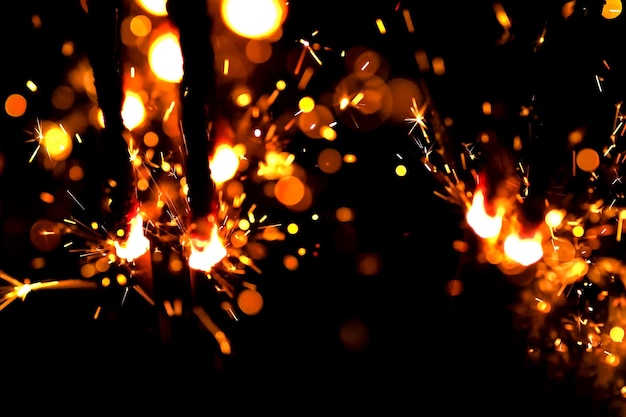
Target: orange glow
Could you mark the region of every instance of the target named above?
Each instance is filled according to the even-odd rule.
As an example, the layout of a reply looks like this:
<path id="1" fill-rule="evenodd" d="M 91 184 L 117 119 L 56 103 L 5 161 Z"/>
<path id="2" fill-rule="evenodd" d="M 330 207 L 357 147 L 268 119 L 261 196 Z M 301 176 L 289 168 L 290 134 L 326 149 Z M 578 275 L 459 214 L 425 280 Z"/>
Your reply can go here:
<path id="1" fill-rule="evenodd" d="M 147 12 L 155 16 L 167 16 L 167 7 L 166 9 L 167 0 L 137 0 L 137 4 L 143 9 Z"/>
<path id="2" fill-rule="evenodd" d="M 258 175 L 267 179 L 276 179 L 285 176 L 291 175 L 293 171 L 293 167 L 292 164 L 295 159 L 295 155 L 285 152 L 277 152 L 271 151 L 266 153 L 265 157 L 265 161 L 260 161 L 257 173 Z"/>
<path id="3" fill-rule="evenodd" d="M 117 256 L 122 259 L 131 262 L 140 257 L 150 249 L 150 242 L 144 235 L 142 214 L 137 209 L 137 213 L 129 221 L 129 232 L 127 238 L 122 242 L 115 240 L 113 243 L 115 247 Z"/>
<path id="4" fill-rule="evenodd" d="M 19 117 L 23 115 L 26 111 L 27 105 L 27 101 L 22 95 L 18 94 L 11 94 L 5 101 L 5 110 L 8 115 L 12 117 Z"/>
<path id="5" fill-rule="evenodd" d="M 474 194 L 471 206 L 467 212 L 466 219 L 469 224 L 477 235 L 483 238 L 490 238 L 498 236 L 502 227 L 502 223 L 504 212 L 503 208 L 498 208 L 496 215 L 491 216 L 486 212 L 485 205 L 485 199 L 483 191 L 481 189 L 477 189 Z"/>
<path id="6" fill-rule="evenodd" d="M 183 60 L 179 42 L 177 35 L 171 32 L 166 32 L 156 38 L 149 48 L 148 58 L 150 67 L 153 73 L 161 80 L 168 82 L 177 83 L 182 80 L 183 70 Z"/>
<path id="7" fill-rule="evenodd" d="M 41 141 L 42 146 L 45 148 L 48 155 L 51 159 L 59 161 L 67 159 L 72 152 L 73 148 L 72 140 L 69 134 L 59 125 L 52 123 L 46 124 L 47 128 L 43 134 L 43 137 Z"/>
<path id="8" fill-rule="evenodd" d="M 130 131 L 142 125 L 146 118 L 146 110 L 141 96 L 137 93 L 128 90 L 125 95 L 125 99 L 123 104 L 122 113 L 124 124 Z"/>
<path id="9" fill-rule="evenodd" d="M 516 234 L 512 234 L 507 237 L 504 242 L 504 249 L 506 256 L 524 266 L 528 266 L 536 262 L 542 258 L 543 254 L 542 242 L 543 238 L 542 234 L 538 230 L 531 238 L 523 238 Z"/>
<path id="10" fill-rule="evenodd" d="M 218 146 L 213 155 L 210 162 L 211 166 L 211 177 L 216 184 L 221 184 L 233 178 L 237 173 L 239 166 L 239 158 L 231 146 L 224 144 L 219 146 Z"/>
<path id="11" fill-rule="evenodd" d="M 199 271 L 208 272 L 228 254 L 218 234 L 217 226 L 213 223 L 212 227 L 210 239 L 195 238 L 197 237 L 192 238 L 190 247 L 191 251 L 188 261 L 190 268 Z"/>

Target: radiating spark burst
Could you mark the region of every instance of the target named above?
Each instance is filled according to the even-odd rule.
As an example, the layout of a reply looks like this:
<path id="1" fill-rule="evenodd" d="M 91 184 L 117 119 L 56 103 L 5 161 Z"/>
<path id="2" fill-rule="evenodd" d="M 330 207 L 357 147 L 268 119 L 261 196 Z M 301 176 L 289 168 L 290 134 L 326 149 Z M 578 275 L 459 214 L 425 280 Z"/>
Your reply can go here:
<path id="1" fill-rule="evenodd" d="M 36 146 L 31 155 L 28 162 L 31 164 L 38 154 L 40 149 L 41 149 L 44 138 L 45 140 L 43 130 L 41 125 L 41 121 L 38 117 L 36 120 L 36 124 L 34 128 L 34 137 L 26 142 L 37 142 Z"/>
<path id="2" fill-rule="evenodd" d="M 410 111 L 413 117 L 406 118 L 405 121 L 412 125 L 408 132 L 409 135 L 413 134 L 413 131 L 418 127 L 420 128 L 422 136 L 428 144 L 430 141 L 428 134 L 428 128 L 425 120 L 424 113 L 427 107 L 427 102 L 421 108 L 418 106 L 415 98 L 412 98 L 412 106 L 410 107 Z"/>

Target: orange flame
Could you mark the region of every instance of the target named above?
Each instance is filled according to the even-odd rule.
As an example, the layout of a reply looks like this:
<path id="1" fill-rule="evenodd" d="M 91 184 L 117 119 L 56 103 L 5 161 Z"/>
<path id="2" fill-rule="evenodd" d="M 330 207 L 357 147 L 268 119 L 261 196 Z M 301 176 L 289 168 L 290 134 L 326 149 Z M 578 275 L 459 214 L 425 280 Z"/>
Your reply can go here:
<path id="1" fill-rule="evenodd" d="M 143 229 L 143 220 L 142 215 L 137 209 L 137 213 L 129 219 L 129 232 L 127 238 L 124 242 L 114 241 L 113 243 L 116 249 L 117 256 L 130 262 L 138 258 L 149 250 L 150 246 L 149 240 L 145 237 Z"/>
<path id="2" fill-rule="evenodd" d="M 191 237 L 191 252 L 188 260 L 190 268 L 195 270 L 208 272 L 228 254 L 218 234 L 217 226 L 213 223 L 212 227 L 211 236 L 207 239 L 199 237 Z"/>
<path id="3" fill-rule="evenodd" d="M 482 189 L 476 189 L 471 205 L 466 214 L 466 219 L 469 224 L 477 235 L 483 238 L 490 238 L 497 237 L 501 231 L 504 212 L 504 208 L 498 208 L 494 217 L 488 214 L 485 207 L 485 197 Z"/>

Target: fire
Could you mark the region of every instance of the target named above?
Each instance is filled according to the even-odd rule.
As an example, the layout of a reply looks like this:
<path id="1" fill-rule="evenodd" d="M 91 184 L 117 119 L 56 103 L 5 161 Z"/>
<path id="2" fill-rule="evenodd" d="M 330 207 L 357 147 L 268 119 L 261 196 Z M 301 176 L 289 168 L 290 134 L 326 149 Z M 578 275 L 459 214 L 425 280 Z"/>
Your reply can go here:
<path id="1" fill-rule="evenodd" d="M 199 237 L 192 237 L 190 248 L 191 250 L 188 262 L 191 269 L 207 272 L 211 270 L 213 266 L 222 260 L 226 256 L 227 252 L 218 234 L 217 226 L 213 223 L 210 237 L 207 239 Z"/>
<path id="2" fill-rule="evenodd" d="M 538 230 L 532 237 L 526 238 L 516 234 L 511 234 L 507 236 L 504 242 L 504 250 L 506 255 L 511 259 L 524 266 L 529 266 L 540 260 L 543 256 L 543 248 L 542 244 L 543 240 L 543 235 Z"/>
<path id="3" fill-rule="evenodd" d="M 492 238 L 498 236 L 502 227 L 502 224 L 504 212 L 504 208 L 498 208 L 494 217 L 488 214 L 485 208 L 485 197 L 483 192 L 481 189 L 477 189 L 474 194 L 472 203 L 467 212 L 466 218 L 469 224 L 477 235 L 483 238 Z"/>
<path id="4" fill-rule="evenodd" d="M 145 237 L 143 227 L 143 219 L 142 214 L 138 211 L 129 221 L 129 232 L 127 237 L 123 242 L 115 241 L 113 243 L 115 247 L 117 256 L 120 258 L 130 262 L 140 257 L 150 249 L 150 241 Z"/>

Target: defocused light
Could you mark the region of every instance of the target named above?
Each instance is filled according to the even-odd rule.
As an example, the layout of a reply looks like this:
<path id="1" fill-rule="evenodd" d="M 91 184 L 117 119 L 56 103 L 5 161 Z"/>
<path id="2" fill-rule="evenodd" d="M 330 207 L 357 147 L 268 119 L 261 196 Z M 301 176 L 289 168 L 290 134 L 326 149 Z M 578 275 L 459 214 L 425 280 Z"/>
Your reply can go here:
<path id="1" fill-rule="evenodd" d="M 167 0 L 137 0 L 137 4 L 146 11 L 151 14 L 155 16 L 167 16 Z"/>
<path id="2" fill-rule="evenodd" d="M 73 149 L 73 146 L 71 138 L 65 130 L 61 126 L 54 124 L 50 124 L 48 129 L 44 131 L 41 142 L 47 153 L 50 158 L 58 161 L 67 159 L 70 155 Z"/>
<path id="3" fill-rule="evenodd" d="M 261 310 L 263 306 L 263 299 L 260 293 L 254 290 L 248 289 L 243 289 L 237 298 L 237 302 L 238 306 L 242 312 L 248 315 L 254 315 L 258 314 Z"/>
<path id="4" fill-rule="evenodd" d="M 221 15 L 223 20 L 227 27 L 240 36 L 253 39 L 267 38 L 274 34 L 280 27 L 285 17 L 287 9 L 285 3 L 278 0 L 223 0 L 221 8 Z"/>
<path id="5" fill-rule="evenodd" d="M 226 145 L 222 145 L 217 147 L 213 156 L 211 159 L 211 177 L 215 183 L 221 184 L 233 178 L 238 171 L 239 163 L 239 158 L 230 146 Z"/>
<path id="6" fill-rule="evenodd" d="M 287 206 L 292 206 L 298 204 L 304 197 L 305 191 L 305 187 L 302 181 L 298 177 L 292 176 L 286 176 L 279 179 L 274 186 L 274 193 L 277 199 L 283 204 Z"/>
<path id="7" fill-rule="evenodd" d="M 27 101 L 22 95 L 18 94 L 10 94 L 5 101 L 5 110 L 8 115 L 12 117 L 19 117 L 23 115 L 26 111 L 27 105 Z"/>
<path id="8" fill-rule="evenodd" d="M 177 83 L 181 81 L 183 74 L 183 60 L 179 42 L 175 34 L 168 32 L 156 38 L 149 48 L 148 57 L 151 70 L 158 78 L 166 82 Z"/>
<path id="9" fill-rule="evenodd" d="M 349 222 L 354 220 L 354 214 L 353 210 L 347 207 L 340 207 L 335 211 L 335 215 L 338 221 L 343 223 L 345 222 Z"/>
<path id="10" fill-rule="evenodd" d="M 332 148 L 328 148 L 323 150 L 319 153 L 317 162 L 320 170 L 328 174 L 336 173 L 341 168 L 342 164 L 342 158 L 340 152 Z"/>
<path id="11" fill-rule="evenodd" d="M 152 22 L 147 16 L 143 15 L 134 16 L 130 22 L 130 29 L 133 34 L 138 37 L 143 37 L 147 36 L 150 32 L 152 28 Z"/>
<path id="12" fill-rule="evenodd" d="M 602 12 L 602 16 L 607 19 L 613 19 L 617 17 L 621 14 L 623 6 L 621 0 L 606 0 L 603 7 Z"/>
<path id="13" fill-rule="evenodd" d="M 127 91 L 125 97 L 122 112 L 124 123 L 127 129 L 132 130 L 139 126 L 144 122 L 146 115 L 146 110 L 142 99 L 140 95 L 131 91 Z"/>
<path id="14" fill-rule="evenodd" d="M 395 167 L 395 172 L 397 176 L 402 177 L 406 176 L 407 172 L 407 167 L 404 165 L 399 165 Z"/>
<path id="15" fill-rule="evenodd" d="M 307 96 L 302 98 L 298 101 L 298 106 L 301 112 L 307 113 L 311 112 L 314 108 L 315 106 L 315 102 L 313 98 Z"/>
<path id="16" fill-rule="evenodd" d="M 528 266 L 538 261 L 543 255 L 542 236 L 538 231 L 532 238 L 522 238 L 518 235 L 512 234 L 507 237 L 504 242 L 504 249 L 507 256 L 522 265 Z"/>
<path id="17" fill-rule="evenodd" d="M 610 336 L 611 340 L 615 342 L 620 343 L 624 340 L 625 333 L 624 329 L 620 326 L 615 326 L 610 329 Z"/>

